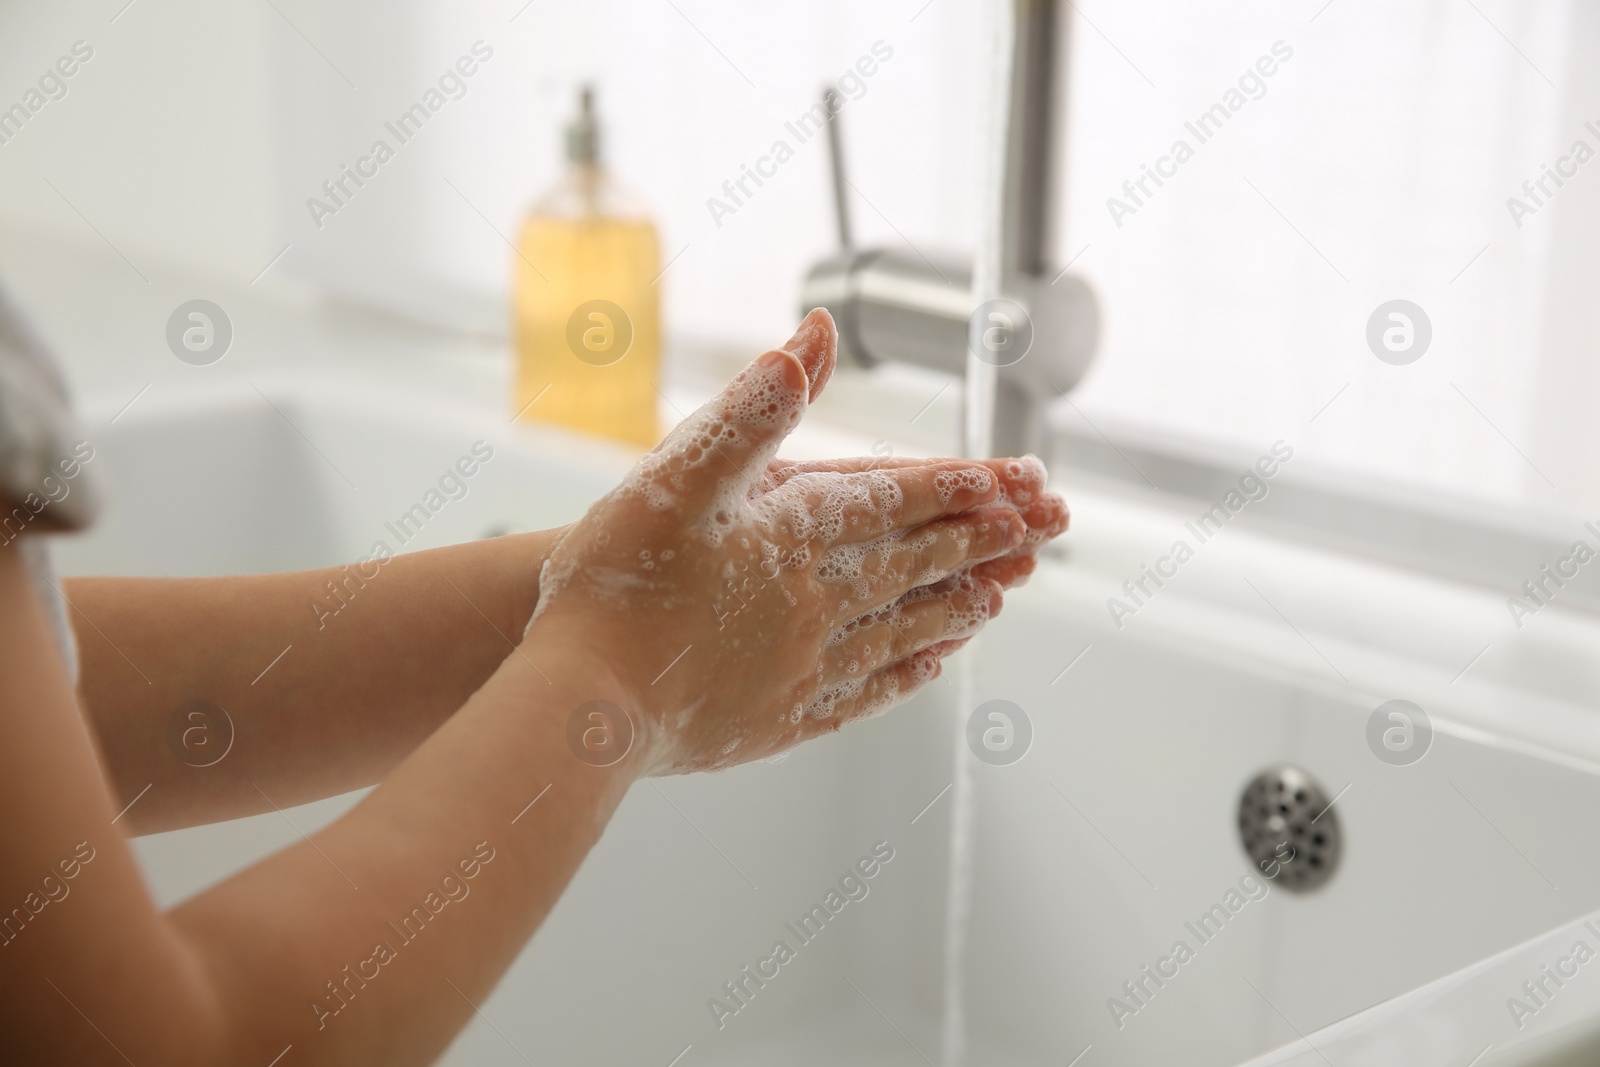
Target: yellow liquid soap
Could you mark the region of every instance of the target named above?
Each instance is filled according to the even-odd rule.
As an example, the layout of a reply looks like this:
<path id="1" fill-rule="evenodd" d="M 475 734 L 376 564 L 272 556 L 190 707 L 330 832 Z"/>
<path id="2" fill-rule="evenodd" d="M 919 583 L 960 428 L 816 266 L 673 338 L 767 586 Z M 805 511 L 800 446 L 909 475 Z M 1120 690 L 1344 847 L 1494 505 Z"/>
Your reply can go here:
<path id="1" fill-rule="evenodd" d="M 539 420 L 649 448 L 659 440 L 657 409 L 659 370 L 659 247 L 653 223 L 624 203 L 599 165 L 591 95 L 585 90 L 580 118 L 568 132 L 568 154 L 573 164 L 563 184 L 534 206 L 521 229 L 515 261 L 514 336 L 517 362 L 513 409 L 520 421 Z"/>

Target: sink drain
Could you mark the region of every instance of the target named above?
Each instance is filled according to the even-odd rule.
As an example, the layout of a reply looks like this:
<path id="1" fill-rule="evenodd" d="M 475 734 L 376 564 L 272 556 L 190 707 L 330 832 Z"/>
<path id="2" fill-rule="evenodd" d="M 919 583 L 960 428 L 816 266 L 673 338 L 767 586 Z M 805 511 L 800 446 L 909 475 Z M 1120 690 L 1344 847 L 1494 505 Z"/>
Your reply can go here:
<path id="1" fill-rule="evenodd" d="M 1330 807 L 1330 798 L 1320 784 L 1302 769 L 1288 764 L 1270 767 L 1251 780 L 1239 802 L 1238 824 L 1242 845 L 1260 872 L 1277 885 L 1292 892 L 1307 892 L 1317 889 L 1333 877 L 1342 853 L 1342 833 L 1336 811 Z"/>

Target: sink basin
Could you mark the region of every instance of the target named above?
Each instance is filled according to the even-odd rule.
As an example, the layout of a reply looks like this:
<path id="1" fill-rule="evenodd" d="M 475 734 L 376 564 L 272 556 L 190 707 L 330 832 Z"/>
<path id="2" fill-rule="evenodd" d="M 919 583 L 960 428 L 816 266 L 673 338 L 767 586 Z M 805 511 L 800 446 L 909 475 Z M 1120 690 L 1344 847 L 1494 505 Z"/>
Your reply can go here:
<path id="1" fill-rule="evenodd" d="M 1363 1064 L 1458 1065 L 1583 1030 L 1600 1012 L 1600 963 L 1590 965 L 1520 1029 L 1500 1000 L 1518 995 L 1528 967 L 1600 904 L 1600 849 L 1573 847 L 1572 828 L 1600 825 L 1600 783 L 1586 767 L 1461 726 L 1447 695 L 1430 704 L 1437 732 L 1426 758 L 1408 767 L 1386 764 L 1367 747 L 1367 718 L 1380 702 L 1437 687 L 1426 670 L 1347 659 L 1342 681 L 1307 652 L 1301 638 L 1338 660 L 1337 645 L 1174 588 L 1165 614 L 1116 629 L 1103 603 L 1122 579 L 1099 568 L 1132 504 L 1076 492 L 1073 556 L 1046 563 L 973 649 L 975 701 L 1010 700 L 1032 722 L 1032 749 L 1010 766 L 971 761 L 975 835 L 965 993 L 972 1063 L 1120 1065 L 1320 1062 L 1320 1046 L 1376 1050 Z M 541 931 L 442 1063 L 921 1064 L 938 1062 L 954 740 L 969 716 L 953 683 L 943 679 L 905 707 L 767 764 L 637 785 Z M 370 384 L 329 382 L 153 394 L 113 422 L 91 403 L 89 425 L 108 508 L 96 529 L 58 544 L 64 573 L 204 575 L 319 566 L 361 558 L 378 539 L 405 550 L 572 521 L 630 465 L 627 450 Z M 1307 769 L 1333 794 L 1345 838 L 1341 866 L 1325 887 L 1301 896 L 1270 884 L 1172 975 L 1135 1005 L 1126 991 L 1251 869 L 1234 825 L 1241 790 L 1261 769 L 1288 762 Z M 351 795 L 265 816 L 138 839 L 136 852 L 163 905 L 177 901 L 335 818 L 355 801 Z M 495 450 L 464 495 L 433 514 L 401 547 L 391 528 L 477 440 Z M 873 848 L 893 850 L 867 888 L 802 944 L 790 930 Z M 796 955 L 734 1012 L 727 987 L 784 938 Z M 1206 567 L 1237 566 L 1219 546 Z M 1275 567 L 1266 553 L 1244 552 L 1257 568 Z M 1466 998 L 1457 972 L 1476 966 Z"/>

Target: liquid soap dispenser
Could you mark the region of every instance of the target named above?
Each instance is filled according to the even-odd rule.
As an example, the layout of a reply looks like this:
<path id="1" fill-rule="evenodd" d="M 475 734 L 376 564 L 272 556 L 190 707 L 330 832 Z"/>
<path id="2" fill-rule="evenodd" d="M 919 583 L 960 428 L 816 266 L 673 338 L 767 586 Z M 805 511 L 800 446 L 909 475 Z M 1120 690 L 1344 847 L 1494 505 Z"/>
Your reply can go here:
<path id="1" fill-rule="evenodd" d="M 581 89 L 578 113 L 566 130 L 567 173 L 557 186 L 534 204 L 521 229 L 515 261 L 514 330 L 517 364 L 513 406 L 519 420 L 541 420 L 648 448 L 658 441 L 657 406 L 659 370 L 659 247 L 654 224 L 619 192 L 601 162 L 601 135 L 591 87 Z"/>

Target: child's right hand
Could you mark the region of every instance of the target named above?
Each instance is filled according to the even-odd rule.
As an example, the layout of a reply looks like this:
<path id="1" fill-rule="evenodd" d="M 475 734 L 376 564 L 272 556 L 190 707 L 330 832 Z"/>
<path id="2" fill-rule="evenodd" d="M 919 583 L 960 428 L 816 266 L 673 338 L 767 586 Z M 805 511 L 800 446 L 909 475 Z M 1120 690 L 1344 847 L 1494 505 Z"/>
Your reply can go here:
<path id="1" fill-rule="evenodd" d="M 527 632 L 530 657 L 566 672 L 581 691 L 617 704 L 633 723 L 635 767 L 640 774 L 680 773 L 759 759 L 904 700 L 938 674 L 940 658 L 971 636 L 999 609 L 1002 587 L 1027 577 L 1038 545 L 1066 528 L 1066 506 L 1044 490 L 1044 469 L 1036 460 L 777 463 L 772 458 L 834 368 L 835 336 L 832 319 L 814 310 L 785 348 L 765 354 L 736 378 L 722 394 L 686 420 L 561 539 L 541 572 L 539 604 Z"/>

